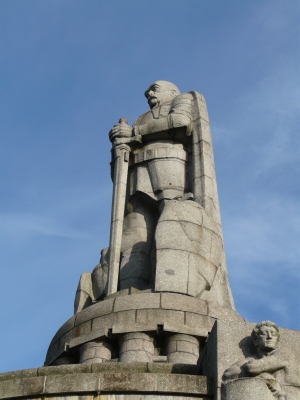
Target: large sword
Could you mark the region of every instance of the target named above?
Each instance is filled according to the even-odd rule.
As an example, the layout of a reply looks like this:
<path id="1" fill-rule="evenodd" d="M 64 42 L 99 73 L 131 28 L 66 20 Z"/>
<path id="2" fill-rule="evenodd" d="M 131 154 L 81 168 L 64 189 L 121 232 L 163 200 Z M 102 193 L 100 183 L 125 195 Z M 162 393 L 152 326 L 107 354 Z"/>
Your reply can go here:
<path id="1" fill-rule="evenodd" d="M 108 280 L 107 295 L 117 292 L 118 287 L 119 271 L 121 251 L 122 234 L 125 208 L 128 169 L 129 157 L 131 149 L 127 143 L 141 141 L 139 135 L 128 138 L 122 138 L 116 139 L 113 143 L 112 154 L 113 152 L 113 157 L 112 161 L 114 170 L 113 175 L 113 196 L 112 201 L 111 224 L 109 252 L 109 259 Z M 127 118 L 121 118 L 118 122 L 128 124 Z"/>

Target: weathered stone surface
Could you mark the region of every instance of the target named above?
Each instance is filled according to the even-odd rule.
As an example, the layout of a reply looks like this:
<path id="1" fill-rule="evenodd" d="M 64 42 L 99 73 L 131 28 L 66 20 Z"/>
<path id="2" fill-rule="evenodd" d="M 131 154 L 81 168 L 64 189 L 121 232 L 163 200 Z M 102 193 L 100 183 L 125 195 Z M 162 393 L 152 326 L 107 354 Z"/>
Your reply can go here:
<path id="1" fill-rule="evenodd" d="M 125 334 L 120 338 L 119 343 L 120 344 L 119 357 L 120 362 L 130 363 L 133 362 L 152 362 L 154 353 L 154 349 L 153 338 L 146 334 L 139 332 L 134 333 L 129 333 Z"/>
<path id="2" fill-rule="evenodd" d="M 45 385 L 43 393 L 47 394 L 56 393 L 82 393 L 92 391 L 99 391 L 99 375 L 91 373 L 89 374 L 72 374 L 55 376 L 53 375 L 47 376 L 45 379 Z"/>
<path id="3" fill-rule="evenodd" d="M 144 293 L 142 294 L 134 294 L 130 296 L 123 296 L 116 299 L 114 309 L 115 312 L 127 310 L 144 309 L 154 309 L 160 307 L 160 294 L 156 293 Z"/>
<path id="4" fill-rule="evenodd" d="M 74 374 L 84 373 L 88 373 L 91 372 L 91 368 L 89 365 L 83 364 L 72 364 L 70 365 L 66 365 L 54 366 L 44 367 L 38 368 L 37 372 L 38 376 L 61 375 Z"/>
<path id="5" fill-rule="evenodd" d="M 49 347 L 45 365 L 58 364 L 62 364 L 64 358 L 66 364 L 78 362 L 79 355 L 68 353 L 64 352 L 79 345 L 104 336 L 110 337 L 109 330 L 114 335 L 133 332 L 157 332 L 158 326 L 163 326 L 163 332 L 187 334 L 201 338 L 206 338 L 216 318 L 204 314 L 210 314 L 224 319 L 241 320 L 243 319 L 231 310 L 222 308 L 218 304 L 176 293 L 148 293 L 140 292 L 131 295 L 125 294 L 118 298 L 110 298 L 96 304 L 78 313 L 73 321 L 74 327 L 65 333 L 65 329 L 59 330 L 64 334 L 59 338 L 56 333 L 57 340 Z M 120 312 L 115 310 L 126 309 Z"/>
<path id="6" fill-rule="evenodd" d="M 122 372 L 122 373 L 126 372 L 131 373 L 145 373 L 150 372 L 148 369 L 148 363 L 146 362 L 139 362 L 125 363 L 120 362 L 116 363 L 105 363 L 101 364 L 97 363 L 96 364 L 92 364 L 92 372 L 97 373 L 118 373 Z"/>
<path id="7" fill-rule="evenodd" d="M 93 332 L 89 332 L 88 334 L 80 336 L 78 336 L 70 340 L 69 348 L 72 348 L 80 345 L 81 344 L 94 340 L 94 339 L 107 338 L 111 337 L 111 335 L 107 328 L 105 326 L 105 328 L 94 330 Z"/>
<path id="8" fill-rule="evenodd" d="M 192 336 L 181 334 L 175 334 L 166 339 L 166 349 L 165 349 L 168 361 L 168 362 L 172 363 L 189 364 L 197 364 L 199 356 L 199 343 L 197 339 Z"/>
<path id="9" fill-rule="evenodd" d="M 224 386 L 222 395 L 224 399 L 229 400 L 240 400 L 244 399 L 251 400 L 275 400 L 274 396 L 268 388 L 264 380 L 259 378 L 245 378 L 241 379 L 234 380 L 229 382 Z"/>
<path id="10" fill-rule="evenodd" d="M 111 360 L 112 356 L 113 347 L 109 342 L 102 339 L 95 340 L 85 343 L 80 346 L 79 351 L 80 356 L 79 363 L 89 364 L 94 363 L 102 363 L 106 361 Z"/>
<path id="11" fill-rule="evenodd" d="M 240 315 L 230 309 L 226 308 L 222 308 L 216 303 L 212 302 L 208 302 L 208 315 L 212 317 L 217 319 L 224 320 L 240 322 L 245 321 Z"/>
<path id="12" fill-rule="evenodd" d="M 10 380 L 14 379 L 32 377 L 36 377 L 38 374 L 38 368 L 30 368 L 32 369 L 18 370 L 2 373 L 0 373 L 0 381 L 5 380 Z"/>
<path id="13" fill-rule="evenodd" d="M 191 327 L 197 327 L 200 331 L 207 332 L 206 337 L 209 331 L 210 332 L 216 320 L 216 319 L 206 316 L 194 313 L 186 312 L 185 316 L 186 320 L 186 325 L 190 326 Z"/>
<path id="14" fill-rule="evenodd" d="M 208 400 L 212 394 L 210 381 L 206 377 L 191 375 L 178 375 L 170 374 L 171 368 L 187 372 L 193 370 L 194 366 L 184 365 L 136 363 L 131 364 L 121 363 L 108 363 L 102 364 L 78 365 L 40 368 L 40 376 L 24 378 L 17 378 L 10 372 L 11 379 L 0 381 L 0 398 L 12 400 L 22 396 L 27 400 L 38 399 L 75 400 L 89 400 L 89 396 L 95 396 L 97 392 L 104 396 L 113 396 L 110 400 L 116 400 L 120 396 L 119 400 L 123 400 L 129 396 L 141 396 L 137 399 L 165 398 L 171 400 L 188 399 L 192 396 L 201 399 L 203 395 Z M 17 374 L 25 376 L 32 374 L 32 371 L 25 370 Z M 131 395 L 123 394 L 127 392 Z"/>
<path id="15" fill-rule="evenodd" d="M 136 324 L 136 323 L 128 326 L 120 325 L 114 325 L 112 329 L 112 333 L 114 337 L 115 336 L 118 334 L 126 333 L 141 332 L 156 332 L 157 330 L 157 324 Z"/>
<path id="16" fill-rule="evenodd" d="M 212 394 L 212 388 L 211 381 L 206 377 L 201 376 L 179 375 L 175 375 L 157 374 L 157 391 L 162 391 L 172 393 L 195 394 Z"/>
<path id="17" fill-rule="evenodd" d="M 68 332 L 73 328 L 75 324 L 76 316 L 73 316 L 62 325 L 58 330 L 54 336 L 50 344 L 50 346 L 54 343 L 58 341 L 62 336 Z"/>
<path id="18" fill-rule="evenodd" d="M 100 383 L 100 390 L 108 392 L 151 392 L 156 386 L 156 375 L 139 373 L 140 374 L 122 373 L 116 373 L 112 374 L 107 373 L 101 374 Z"/>
<path id="19" fill-rule="evenodd" d="M 90 272 L 83 272 L 81 275 L 77 289 L 75 298 L 74 303 L 74 314 L 78 313 L 79 312 L 83 309 L 93 304 L 94 298 L 93 294 L 92 275 Z"/>
<path id="20" fill-rule="evenodd" d="M 172 321 L 172 325 L 184 325 L 184 312 L 182 311 L 165 310 L 161 309 L 149 310 L 145 309 L 147 310 L 137 310 L 136 314 L 136 318 L 137 322 L 143 324 L 141 323 L 149 324 L 155 322 L 157 324 L 163 325 L 165 321 Z"/>
<path id="21" fill-rule="evenodd" d="M 161 293 L 161 307 L 165 309 L 170 309 L 174 310 L 187 311 L 194 313 L 200 314 L 207 315 L 207 302 L 200 299 L 192 298 L 189 296 L 184 296 L 173 293 Z"/>
<path id="22" fill-rule="evenodd" d="M 100 316 L 112 313 L 115 299 L 107 299 L 107 300 L 100 302 L 99 302 L 80 312 L 80 313 L 76 315 L 76 320 L 75 324 L 76 326 L 81 324 L 84 322 Z"/>
<path id="23" fill-rule="evenodd" d="M 118 124 L 114 125 L 109 134 L 112 145 L 112 171 L 114 186 L 113 195 L 110 243 L 110 251 L 106 250 L 108 265 L 108 282 L 106 294 L 110 295 L 117 291 L 118 275 L 120 291 L 134 287 L 140 290 L 150 289 L 154 286 L 155 291 L 181 293 L 213 300 L 214 294 L 219 293 L 216 300 L 222 306 L 234 309 L 228 281 L 222 282 L 215 277 L 220 267 L 226 276 L 226 269 L 215 172 L 212 142 L 206 105 L 203 96 L 196 92 L 181 94 L 175 85 L 166 81 L 156 81 L 146 92 L 151 111 L 147 112 L 137 119 L 131 128 L 125 118 L 121 118 Z M 89 296 L 94 302 L 97 289 L 96 279 L 88 275 L 86 289 L 82 289 L 83 296 Z M 122 311 L 134 306 L 125 304 L 128 298 L 123 301 L 117 299 L 115 311 Z M 98 286 L 100 295 L 104 293 L 105 280 L 101 271 Z M 147 307 L 137 303 L 136 308 L 158 308 L 157 304 L 149 304 Z"/>
<path id="24" fill-rule="evenodd" d="M 76 326 L 74 330 L 74 337 L 82 336 L 83 335 L 87 334 L 91 332 L 91 328 L 92 324 L 91 325 L 92 320 L 87 320 L 89 321 L 86 321 L 81 324 Z"/>
<path id="25" fill-rule="evenodd" d="M 32 396 L 44 393 L 43 392 L 44 384 L 44 377 L 29 377 L 25 378 L 17 378 L 8 380 L 4 380 L 0 382 L 0 399 L 13 399 L 19 396 L 27 396 L 31 395 Z"/>
<path id="26" fill-rule="evenodd" d="M 251 340 L 250 334 L 255 324 L 243 322 L 222 321 L 218 320 L 214 326 L 206 344 L 201 365 L 201 372 L 202 374 L 214 377 L 215 383 L 216 400 L 220 398 L 220 391 L 223 373 L 228 379 L 234 378 L 234 370 L 240 368 L 243 364 L 256 358 L 260 365 L 261 360 Z M 280 348 L 271 356 L 263 358 L 263 363 L 269 363 L 268 359 L 272 362 L 287 363 L 286 373 L 284 368 L 280 370 L 275 366 L 268 373 L 268 367 L 264 366 L 265 372 L 270 376 L 265 376 L 265 380 L 276 378 L 280 386 L 287 395 L 287 399 L 289 400 L 289 393 L 298 392 L 300 395 L 300 369 L 299 365 L 300 353 L 300 332 L 279 328 L 280 336 Z M 274 377 L 269 375 L 276 371 Z M 242 396 L 238 400 L 244 400 Z M 233 368 L 231 372 L 229 368 Z M 227 369 L 227 373 L 224 373 Z"/>
<path id="27" fill-rule="evenodd" d="M 181 395 L 181 396 L 172 395 L 148 394 L 150 395 L 144 394 L 101 394 L 96 396 L 92 395 L 78 395 L 50 396 L 43 396 L 43 398 L 40 397 L 36 398 L 35 396 L 34 400 L 154 400 L 195 400 L 195 398 L 199 400 L 204 400 L 209 398 L 205 396 L 205 398 L 201 396 L 193 397 Z M 33 400 L 32 398 L 27 398 L 23 400 Z"/>

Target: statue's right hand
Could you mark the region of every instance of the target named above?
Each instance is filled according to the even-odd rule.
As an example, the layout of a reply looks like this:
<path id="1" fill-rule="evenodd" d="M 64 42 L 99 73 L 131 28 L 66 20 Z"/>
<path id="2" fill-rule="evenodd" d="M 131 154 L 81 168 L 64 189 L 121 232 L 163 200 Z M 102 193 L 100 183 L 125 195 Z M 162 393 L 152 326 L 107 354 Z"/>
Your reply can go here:
<path id="1" fill-rule="evenodd" d="M 111 142 L 118 138 L 125 138 L 132 137 L 133 133 L 133 128 L 129 125 L 128 124 L 126 119 L 125 118 L 121 118 L 118 124 L 114 125 L 112 129 L 110 130 L 109 134 L 109 138 Z"/>

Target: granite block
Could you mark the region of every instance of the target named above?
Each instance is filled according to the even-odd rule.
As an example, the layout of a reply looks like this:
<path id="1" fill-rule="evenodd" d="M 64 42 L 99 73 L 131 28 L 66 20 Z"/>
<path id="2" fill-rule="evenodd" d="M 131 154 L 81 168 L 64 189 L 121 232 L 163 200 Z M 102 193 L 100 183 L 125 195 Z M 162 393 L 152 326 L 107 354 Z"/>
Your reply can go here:
<path id="1" fill-rule="evenodd" d="M 111 299 L 104 300 L 97 303 L 83 310 L 76 315 L 76 317 L 75 326 L 79 325 L 86 321 L 99 317 L 103 315 L 110 314 L 113 310 L 113 306 L 115 299 L 113 298 L 109 298 Z"/>
<path id="2" fill-rule="evenodd" d="M 194 298 L 190 296 L 186 296 L 178 294 L 172 293 L 161 293 L 161 308 L 164 309 L 187 311 L 194 313 L 200 314 L 207 315 L 207 305 L 206 301 L 199 299 Z"/>
<path id="3" fill-rule="evenodd" d="M 114 312 L 124 311 L 125 310 L 148 309 L 156 309 L 160 307 L 160 293 L 142 293 L 140 294 L 134 294 L 127 296 L 117 297 L 115 303 L 114 308 Z"/>
<path id="4" fill-rule="evenodd" d="M 71 374 L 55 376 L 51 375 L 46 377 L 44 393 L 46 394 L 59 393 L 82 393 L 90 391 L 99 391 L 99 374 L 90 373 L 88 374 Z"/>

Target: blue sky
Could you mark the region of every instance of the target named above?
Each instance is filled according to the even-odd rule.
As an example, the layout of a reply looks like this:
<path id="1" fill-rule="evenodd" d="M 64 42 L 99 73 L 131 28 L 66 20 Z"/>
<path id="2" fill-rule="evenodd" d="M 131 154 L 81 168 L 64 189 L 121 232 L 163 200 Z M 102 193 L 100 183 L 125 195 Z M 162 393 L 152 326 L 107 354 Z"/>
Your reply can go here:
<path id="1" fill-rule="evenodd" d="M 299 0 L 227 0 L 143 0 L 87 0 L 2 0 L 0 4 L 1 46 L 1 244 L 1 292 L 0 371 L 4 371 L 41 366 L 51 339 L 59 327 L 72 315 L 74 297 L 80 273 L 92 270 L 99 260 L 100 250 L 108 245 L 112 185 L 109 176 L 110 144 L 107 133 L 122 115 L 131 123 L 148 108 L 143 92 L 154 80 L 165 79 L 174 82 L 182 92 L 197 90 L 206 97 L 213 136 L 219 193 L 229 275 L 237 311 L 250 322 L 270 319 L 285 328 L 300 329 L 299 306 L 300 272 L 299 194 L 300 184 L 299 161 L 300 33 L 299 29 L 300 5 Z"/>

